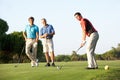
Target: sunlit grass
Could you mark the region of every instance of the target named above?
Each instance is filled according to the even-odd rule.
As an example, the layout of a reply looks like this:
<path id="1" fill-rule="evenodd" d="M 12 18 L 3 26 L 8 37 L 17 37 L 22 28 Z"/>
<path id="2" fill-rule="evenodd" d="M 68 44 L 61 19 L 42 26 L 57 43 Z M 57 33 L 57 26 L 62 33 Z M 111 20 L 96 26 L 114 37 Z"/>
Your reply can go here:
<path id="1" fill-rule="evenodd" d="M 40 63 L 39 67 L 32 67 L 31 68 L 30 63 L 25 63 L 19 64 L 17 65 L 19 66 L 15 67 L 16 64 L 0 64 L 0 80 L 120 80 L 119 73 L 120 75 L 120 61 L 118 60 L 116 61 L 98 61 L 99 69 L 92 70 L 88 70 L 84 69 L 87 67 L 87 62 L 85 61 L 69 62 L 56 62 L 56 66 L 57 65 L 63 66 L 61 70 L 58 70 L 57 67 L 44 67 L 45 63 Z M 110 69 L 108 70 L 104 70 L 104 66 L 106 65 L 109 65 Z"/>

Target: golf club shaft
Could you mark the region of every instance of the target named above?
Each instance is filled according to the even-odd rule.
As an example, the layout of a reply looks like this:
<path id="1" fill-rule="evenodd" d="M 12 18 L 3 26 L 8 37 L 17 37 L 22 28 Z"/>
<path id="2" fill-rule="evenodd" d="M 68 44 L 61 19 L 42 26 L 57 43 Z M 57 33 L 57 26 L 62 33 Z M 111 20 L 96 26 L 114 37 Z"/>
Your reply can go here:
<path id="1" fill-rule="evenodd" d="M 82 49 L 82 46 L 78 48 L 76 52 L 78 52 L 81 47 Z"/>
<path id="2" fill-rule="evenodd" d="M 18 63 L 20 63 L 21 59 L 21 56 L 24 50 L 25 46 L 23 46 L 22 50 L 19 57 Z"/>

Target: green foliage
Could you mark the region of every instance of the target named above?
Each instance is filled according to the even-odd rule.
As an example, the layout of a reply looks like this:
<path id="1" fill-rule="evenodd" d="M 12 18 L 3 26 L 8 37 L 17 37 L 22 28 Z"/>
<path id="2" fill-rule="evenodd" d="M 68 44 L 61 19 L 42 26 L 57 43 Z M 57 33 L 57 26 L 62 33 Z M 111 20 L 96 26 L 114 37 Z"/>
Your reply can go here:
<path id="1" fill-rule="evenodd" d="M 7 32 L 8 28 L 9 28 L 7 22 L 2 19 L 0 19 L 0 51 L 2 47 L 1 43 L 2 44 L 1 40 L 4 40 L 2 39 L 6 36 L 5 32 Z"/>
<path id="2" fill-rule="evenodd" d="M 120 48 L 119 43 L 117 48 L 112 47 L 112 49 L 104 53 L 102 56 L 104 60 L 115 60 L 120 59 Z"/>
<path id="3" fill-rule="evenodd" d="M 55 60 L 60 62 L 61 61 L 66 61 L 64 62 L 70 61 L 70 56 L 68 55 L 60 55 L 56 56 Z"/>
<path id="4" fill-rule="evenodd" d="M 39 39 L 38 44 L 37 54 L 37 58 L 38 58 L 40 62 L 45 62 L 46 61 L 43 51 L 42 41 L 40 40 Z"/>
<path id="5" fill-rule="evenodd" d="M 82 61 L 86 61 L 87 59 L 87 54 L 83 54 L 81 55 L 80 56 L 80 60 Z"/>
<path id="6" fill-rule="evenodd" d="M 96 54 L 95 58 L 98 60 L 104 60 L 101 54 Z"/>
<path id="7" fill-rule="evenodd" d="M 98 60 L 119 60 L 120 58 L 120 44 L 118 44 L 118 47 L 114 48 L 113 46 L 112 49 L 102 54 L 95 54 L 95 58 Z M 85 61 L 87 60 L 87 54 L 86 53 L 81 55 L 77 54 L 74 50 L 71 54 L 71 55 L 67 55 L 68 56 L 69 56 L 70 60 L 68 58 L 68 61 Z M 66 61 L 64 60 L 66 55 L 62 55 L 58 55 L 57 57 L 56 55 L 56 61 Z"/>
<path id="8" fill-rule="evenodd" d="M 30 60 L 26 57 L 25 50 L 24 48 L 24 51 L 21 56 L 21 52 L 24 47 L 25 49 L 25 42 L 23 37 L 22 32 L 14 32 L 12 33 L 7 35 L 2 37 L 2 38 L 0 42 L 1 42 L 0 47 L 1 45 L 1 52 L 0 50 L 1 53 L 0 56 L 1 56 L 0 60 L 4 62 L 6 62 L 6 60 L 9 62 L 18 62 L 19 59 L 21 59 L 20 62 L 27 62 Z M 45 61 L 45 58 L 42 56 L 44 56 L 43 51 L 42 44 L 40 40 L 39 39 L 38 46 L 38 56 L 37 56 L 40 62 L 41 61 Z M 10 56 L 4 53 L 5 52 L 7 52 L 13 56 Z M 5 59 L 6 58 L 2 58 L 5 56 L 9 57 Z M 1 54 L 5 54 L 3 55 L 1 55 Z"/>
<path id="9" fill-rule="evenodd" d="M 74 51 L 73 51 L 71 56 L 71 60 L 74 61 L 78 61 L 79 59 L 79 55 Z"/>
<path id="10" fill-rule="evenodd" d="M 9 37 L 10 39 L 10 43 L 12 48 L 12 52 L 19 53 L 20 54 L 22 49 L 25 45 L 25 43 L 24 39 L 22 35 L 22 32 L 14 32 L 10 34 L 7 36 L 11 36 Z"/>
<path id="11" fill-rule="evenodd" d="M 9 52 L 5 51 L 0 51 L 0 63 L 9 63 L 10 60 L 12 60 L 12 56 Z"/>
<path id="12" fill-rule="evenodd" d="M 7 32 L 9 27 L 8 26 L 7 22 L 2 19 L 0 19 L 0 36 L 4 34 L 6 32 Z"/>

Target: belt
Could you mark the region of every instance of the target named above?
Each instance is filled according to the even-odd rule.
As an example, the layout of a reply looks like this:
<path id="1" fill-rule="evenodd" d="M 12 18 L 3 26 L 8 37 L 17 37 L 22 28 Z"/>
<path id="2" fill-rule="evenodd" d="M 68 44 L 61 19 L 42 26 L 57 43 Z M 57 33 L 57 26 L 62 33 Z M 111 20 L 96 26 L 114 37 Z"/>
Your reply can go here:
<path id="1" fill-rule="evenodd" d="M 28 38 L 26 39 L 30 39 L 34 40 L 36 38 Z"/>
<path id="2" fill-rule="evenodd" d="M 48 38 L 42 38 L 44 39 L 51 40 Z"/>

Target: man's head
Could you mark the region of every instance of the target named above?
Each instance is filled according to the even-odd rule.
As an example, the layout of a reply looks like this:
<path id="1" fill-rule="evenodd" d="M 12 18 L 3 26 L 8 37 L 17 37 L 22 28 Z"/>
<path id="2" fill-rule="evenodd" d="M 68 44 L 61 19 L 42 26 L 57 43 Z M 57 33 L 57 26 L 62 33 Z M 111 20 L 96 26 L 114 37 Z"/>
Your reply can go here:
<path id="1" fill-rule="evenodd" d="M 31 26 L 32 25 L 34 24 L 34 17 L 29 17 L 28 20 Z"/>
<path id="2" fill-rule="evenodd" d="M 78 12 L 77 11 L 74 15 L 75 18 L 80 21 L 82 18 L 82 17 L 81 13 Z"/>
<path id="3" fill-rule="evenodd" d="M 45 18 L 43 18 L 42 17 L 41 22 L 43 25 L 44 26 L 48 25 L 47 24 L 47 22 Z"/>

